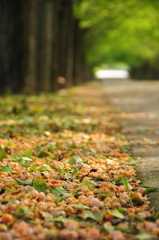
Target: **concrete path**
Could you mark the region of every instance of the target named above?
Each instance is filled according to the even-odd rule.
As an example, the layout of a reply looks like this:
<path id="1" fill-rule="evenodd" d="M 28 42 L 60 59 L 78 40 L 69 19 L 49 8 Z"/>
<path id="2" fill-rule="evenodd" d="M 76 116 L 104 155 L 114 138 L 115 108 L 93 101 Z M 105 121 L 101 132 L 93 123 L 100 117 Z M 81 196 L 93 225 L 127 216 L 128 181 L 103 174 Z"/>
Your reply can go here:
<path id="1" fill-rule="evenodd" d="M 136 157 L 140 157 L 142 161 L 136 165 L 137 174 L 143 185 L 155 187 L 159 188 L 159 81 L 147 82 L 143 81 L 139 81 L 123 80 L 117 79 L 115 80 L 107 80 L 103 81 L 104 90 L 111 104 L 111 105 L 115 107 L 115 114 L 119 122 L 123 123 L 124 127 L 123 131 L 130 143 L 132 155 Z M 155 210 L 159 210 L 159 191 L 148 194 L 150 198 L 152 208 L 155 207 Z"/>

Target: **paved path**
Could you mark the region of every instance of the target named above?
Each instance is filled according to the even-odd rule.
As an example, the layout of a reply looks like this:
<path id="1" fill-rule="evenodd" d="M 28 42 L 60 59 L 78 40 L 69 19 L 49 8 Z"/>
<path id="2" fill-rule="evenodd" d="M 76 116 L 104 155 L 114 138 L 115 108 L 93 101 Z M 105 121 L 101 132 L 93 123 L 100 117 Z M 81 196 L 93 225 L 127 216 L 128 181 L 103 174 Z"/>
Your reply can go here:
<path id="1" fill-rule="evenodd" d="M 142 161 L 136 165 L 136 168 L 139 179 L 142 181 L 143 185 L 157 187 L 159 188 L 159 82 L 155 81 L 151 82 L 123 80 L 117 79 L 119 80 L 105 80 L 104 86 L 104 90 L 111 104 L 115 107 L 116 111 L 116 116 L 124 125 L 124 133 L 130 142 L 132 155 L 137 157 L 141 157 Z M 150 193 L 149 195 L 151 202 L 151 206 L 154 206 L 156 210 L 159 210 L 159 190 L 158 192 Z"/>

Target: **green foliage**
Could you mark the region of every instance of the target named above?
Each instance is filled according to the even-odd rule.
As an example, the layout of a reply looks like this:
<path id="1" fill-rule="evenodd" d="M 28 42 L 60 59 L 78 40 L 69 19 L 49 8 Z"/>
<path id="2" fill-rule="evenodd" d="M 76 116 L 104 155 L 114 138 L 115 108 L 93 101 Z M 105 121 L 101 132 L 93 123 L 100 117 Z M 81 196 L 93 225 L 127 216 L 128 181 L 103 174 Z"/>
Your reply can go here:
<path id="1" fill-rule="evenodd" d="M 111 213 L 111 211 L 108 213 L 115 217 L 120 219 L 124 219 L 124 215 L 121 213 L 120 213 L 118 209 L 113 210 Z"/>
<path id="2" fill-rule="evenodd" d="M 55 188 L 50 190 L 52 194 L 56 195 L 60 197 L 61 196 L 66 192 L 64 188 L 60 186 L 61 187 L 57 187 Z"/>
<path id="3" fill-rule="evenodd" d="M 2 171 L 1 169 L 2 172 L 12 173 L 12 170 L 9 164 L 5 165 L 7 166 L 2 167 Z"/>
<path id="4" fill-rule="evenodd" d="M 28 185 L 32 185 L 32 182 L 25 181 L 15 178 L 16 182 L 20 185 L 24 185 L 24 186 Z"/>
<path id="5" fill-rule="evenodd" d="M 146 193 L 157 191 L 159 190 L 159 188 L 153 187 L 142 185 L 140 186 L 146 189 Z"/>
<path id="6" fill-rule="evenodd" d="M 31 166 L 31 164 L 32 158 L 28 157 L 27 156 L 23 154 L 24 155 L 11 155 L 11 159 L 16 161 L 22 165 L 23 167 L 27 167 Z"/>
<path id="7" fill-rule="evenodd" d="M 96 183 L 92 180 L 85 180 L 80 183 L 80 187 L 85 186 L 86 186 L 90 189 L 93 187 L 91 186 L 96 186 Z"/>
<path id="8" fill-rule="evenodd" d="M 157 1 L 153 1 L 148 0 L 144 1 L 130 0 L 126 2 L 123 0 L 116 0 L 112 1 L 106 0 L 84 0 L 75 5 L 75 14 L 80 20 L 80 27 L 87 29 L 86 38 L 86 43 L 87 61 L 90 63 L 98 66 L 104 63 L 113 64 L 116 62 L 124 62 L 131 66 L 136 66 L 141 65 L 145 60 L 154 61 L 157 57 L 159 53 L 159 47 L 158 43 L 159 39 L 159 25 L 158 16 L 159 4 Z"/>
<path id="9" fill-rule="evenodd" d="M 46 193 L 46 191 L 48 188 L 47 184 L 40 178 L 35 178 L 35 179 L 33 183 L 34 188 L 39 192 L 42 192 Z"/>
<path id="10" fill-rule="evenodd" d="M 123 145 L 118 148 L 121 150 L 129 150 L 131 148 L 127 145 Z"/>
<path id="11" fill-rule="evenodd" d="M 94 213 L 91 211 L 88 210 L 85 212 L 84 219 L 90 218 L 94 220 L 99 221 L 101 218 L 102 220 L 103 214 L 104 213 L 100 212 Z"/>
<path id="12" fill-rule="evenodd" d="M 133 206 L 132 201 L 132 200 L 130 196 L 130 191 L 128 185 L 129 183 L 126 177 L 123 177 L 122 179 L 121 177 L 121 181 L 125 187 L 126 190 L 128 194 L 131 206 L 132 204 Z"/>
<path id="13" fill-rule="evenodd" d="M 27 214 L 28 212 L 32 212 L 33 211 L 28 208 L 29 207 L 19 208 L 17 206 L 16 211 L 14 214 L 14 216 L 16 216 L 18 218 L 23 219 L 27 221 L 27 220 L 31 220 L 33 218 L 28 217 Z"/>
<path id="14" fill-rule="evenodd" d="M 81 163 L 82 161 L 82 159 L 78 156 L 74 156 L 67 162 L 72 165 L 73 164 Z"/>
<path id="15" fill-rule="evenodd" d="M 142 240 L 146 240 L 147 238 L 147 240 L 151 239 L 156 238 L 156 236 L 149 234 L 145 232 L 141 232 L 143 233 L 139 233 L 137 236 L 136 234 L 136 238 Z"/>
<path id="16" fill-rule="evenodd" d="M 2 147 L 0 145 L 0 160 L 4 160 L 2 159 L 6 157 L 6 154 Z"/>

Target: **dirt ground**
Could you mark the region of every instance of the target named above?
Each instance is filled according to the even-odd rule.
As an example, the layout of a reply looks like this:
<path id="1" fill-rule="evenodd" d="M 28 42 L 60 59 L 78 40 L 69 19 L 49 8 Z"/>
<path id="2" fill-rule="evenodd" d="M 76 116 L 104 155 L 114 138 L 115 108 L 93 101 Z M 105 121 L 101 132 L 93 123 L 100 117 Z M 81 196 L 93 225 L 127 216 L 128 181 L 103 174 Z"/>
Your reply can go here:
<path id="1" fill-rule="evenodd" d="M 138 177 L 141 181 L 143 185 L 155 187 L 159 188 L 159 81 L 135 81 L 129 80 L 111 79 L 109 80 L 104 80 L 103 83 L 104 91 L 115 111 L 115 117 L 124 125 L 123 132 L 126 137 L 129 141 L 131 148 L 131 152 L 133 156 L 141 158 L 141 161 L 135 166 L 137 171 Z M 149 194 L 151 205 L 155 210 L 159 210 L 159 189 L 158 191 L 150 193 Z"/>

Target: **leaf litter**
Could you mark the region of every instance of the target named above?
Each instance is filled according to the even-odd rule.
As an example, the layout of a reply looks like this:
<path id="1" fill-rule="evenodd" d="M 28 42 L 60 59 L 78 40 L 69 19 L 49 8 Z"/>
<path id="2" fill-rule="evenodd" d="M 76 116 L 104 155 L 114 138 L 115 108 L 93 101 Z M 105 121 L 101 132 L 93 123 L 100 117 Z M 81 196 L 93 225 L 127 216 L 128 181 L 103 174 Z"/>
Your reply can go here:
<path id="1" fill-rule="evenodd" d="M 20 95 L 16 96 L 8 95 L 0 99 L 0 146 L 0 240 L 19 239 L 34 240 L 65 239 L 109 240 L 140 239 L 159 239 L 159 225 L 158 214 L 149 208 L 149 202 L 146 194 L 151 191 L 158 190 L 147 186 L 140 186 L 140 182 L 137 178 L 133 165 L 140 160 L 130 157 L 128 142 L 121 133 L 122 126 L 112 116 L 113 111 L 102 94 L 101 88 L 94 86 L 76 87 L 70 91 L 53 94 L 25 97 Z"/>

